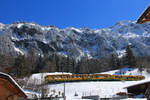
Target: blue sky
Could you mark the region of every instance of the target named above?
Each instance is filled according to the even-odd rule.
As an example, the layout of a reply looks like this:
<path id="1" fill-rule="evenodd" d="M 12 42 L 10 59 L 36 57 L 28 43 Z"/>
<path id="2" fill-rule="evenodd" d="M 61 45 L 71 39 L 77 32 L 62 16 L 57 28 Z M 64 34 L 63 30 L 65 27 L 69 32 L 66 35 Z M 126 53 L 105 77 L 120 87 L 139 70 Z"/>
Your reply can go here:
<path id="1" fill-rule="evenodd" d="M 149 4 L 149 0 L 0 0 L 0 22 L 7 24 L 11 23 L 15 21 L 20 21 L 35 22 L 41 25 L 54 25 L 60 28 L 64 28 L 70 26 L 72 26 L 77 28 L 79 27 L 86 26 L 93 29 L 94 28 L 99 28 L 108 27 L 114 25 L 117 21 L 126 20 L 136 20 L 137 18 L 142 12 Z"/>

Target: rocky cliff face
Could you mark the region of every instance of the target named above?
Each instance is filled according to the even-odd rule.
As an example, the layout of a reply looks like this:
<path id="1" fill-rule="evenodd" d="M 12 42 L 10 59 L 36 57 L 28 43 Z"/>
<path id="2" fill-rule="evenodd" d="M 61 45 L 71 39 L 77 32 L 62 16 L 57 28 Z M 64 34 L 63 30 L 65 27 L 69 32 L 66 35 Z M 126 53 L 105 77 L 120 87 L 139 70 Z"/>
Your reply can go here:
<path id="1" fill-rule="evenodd" d="M 6 53 L 12 55 L 22 54 L 26 54 L 34 50 L 34 53 L 38 55 L 47 55 L 52 53 L 55 52 L 61 55 L 67 56 L 71 56 L 77 59 L 80 59 L 81 57 L 92 58 L 99 58 L 104 56 L 108 56 L 113 53 L 118 54 L 118 56 L 121 56 L 124 52 L 127 45 L 131 45 L 131 47 L 135 55 L 140 56 L 145 56 L 150 55 L 150 23 L 142 24 L 136 24 L 135 22 L 129 21 L 122 21 L 117 23 L 113 26 L 108 28 L 91 30 L 85 27 L 83 28 L 77 29 L 72 27 L 68 27 L 64 29 L 58 29 L 57 27 L 51 26 L 42 26 L 32 23 L 18 22 L 11 24 L 0 24 L 0 53 L 4 54 Z"/>

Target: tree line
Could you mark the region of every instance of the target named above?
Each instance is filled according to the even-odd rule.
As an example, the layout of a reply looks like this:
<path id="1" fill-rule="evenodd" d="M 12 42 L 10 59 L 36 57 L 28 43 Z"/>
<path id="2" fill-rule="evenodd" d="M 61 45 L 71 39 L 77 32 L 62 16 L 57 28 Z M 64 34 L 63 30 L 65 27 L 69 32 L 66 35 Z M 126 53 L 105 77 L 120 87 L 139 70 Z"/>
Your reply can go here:
<path id="1" fill-rule="evenodd" d="M 6 55 L 0 55 L 0 71 L 8 73 L 14 75 L 12 76 L 21 77 L 28 76 L 34 73 L 49 72 L 62 72 L 81 73 L 79 74 L 86 73 L 97 73 L 112 70 L 118 69 L 127 66 L 125 67 L 141 68 L 139 69 L 146 68 L 150 68 L 150 56 L 135 57 L 134 54 L 131 49 L 129 45 L 128 47 L 127 45 L 125 53 L 122 57 L 119 58 L 116 54 L 112 54 L 108 57 L 103 57 L 99 59 L 90 59 L 82 58 L 78 61 L 75 59 L 71 57 L 67 57 L 59 55 L 56 53 L 54 53 L 50 55 L 41 55 L 33 54 L 35 53 L 31 50 L 27 55 L 18 55 L 17 57 L 13 57 Z"/>

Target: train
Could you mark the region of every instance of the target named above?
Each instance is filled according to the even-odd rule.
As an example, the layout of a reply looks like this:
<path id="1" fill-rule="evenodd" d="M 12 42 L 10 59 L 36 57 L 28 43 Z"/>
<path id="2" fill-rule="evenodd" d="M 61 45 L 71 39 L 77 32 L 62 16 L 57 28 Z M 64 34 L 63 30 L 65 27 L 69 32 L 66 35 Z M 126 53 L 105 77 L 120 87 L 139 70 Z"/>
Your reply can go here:
<path id="1" fill-rule="evenodd" d="M 127 81 L 136 81 L 145 79 L 145 77 L 141 75 L 118 75 L 102 74 L 59 74 L 55 75 L 49 75 L 45 76 L 45 81 L 48 83 L 53 83 L 68 82 L 72 82 L 87 81 L 124 81 L 122 80 Z"/>

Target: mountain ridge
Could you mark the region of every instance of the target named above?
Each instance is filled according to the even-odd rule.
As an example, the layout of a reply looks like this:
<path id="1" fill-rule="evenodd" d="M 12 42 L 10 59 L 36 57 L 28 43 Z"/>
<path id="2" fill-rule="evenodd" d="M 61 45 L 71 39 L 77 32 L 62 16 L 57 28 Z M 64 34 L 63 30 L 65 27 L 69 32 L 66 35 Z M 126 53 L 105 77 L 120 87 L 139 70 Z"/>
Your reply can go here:
<path id="1" fill-rule="evenodd" d="M 41 26 L 35 23 L 17 22 L 10 24 L 0 24 L 0 53 L 3 54 L 9 54 L 14 56 L 20 54 L 28 54 L 32 49 L 36 55 L 48 55 L 53 53 L 57 53 L 64 56 L 70 56 L 78 60 L 82 58 L 98 58 L 110 56 L 111 54 L 115 54 L 121 57 L 121 56 L 125 51 L 126 46 L 130 44 L 131 48 L 136 56 L 149 56 L 150 54 L 150 50 L 149 52 L 150 46 L 150 23 L 140 24 L 136 24 L 136 22 L 130 21 L 121 21 L 110 27 L 99 29 L 88 29 L 87 27 L 79 28 L 69 27 L 62 29 L 60 29 L 54 26 Z"/>

